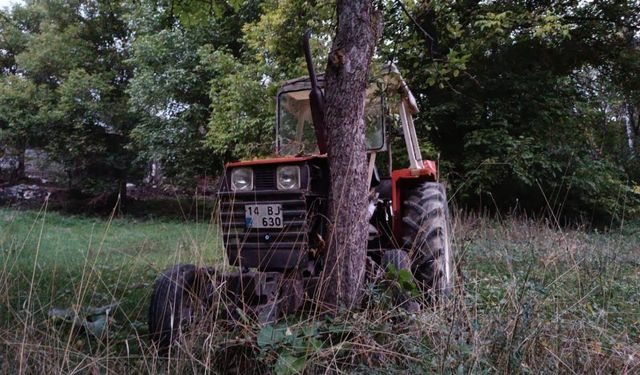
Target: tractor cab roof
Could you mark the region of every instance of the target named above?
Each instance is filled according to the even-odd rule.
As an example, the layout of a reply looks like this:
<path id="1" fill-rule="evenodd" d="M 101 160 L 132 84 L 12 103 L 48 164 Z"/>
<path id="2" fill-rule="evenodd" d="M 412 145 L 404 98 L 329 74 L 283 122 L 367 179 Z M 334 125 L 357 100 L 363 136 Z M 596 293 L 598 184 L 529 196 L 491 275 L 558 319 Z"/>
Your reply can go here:
<path id="1" fill-rule="evenodd" d="M 384 91 L 386 95 L 391 95 L 395 93 L 400 93 L 403 99 L 408 105 L 413 115 L 419 111 L 415 98 L 397 68 L 392 62 L 378 67 L 373 67 L 372 76 L 370 87 L 378 85 Z M 278 96 L 283 92 L 287 92 L 307 90 L 311 90 L 311 83 L 308 76 L 304 76 L 285 81 L 281 84 L 278 91 Z M 317 74 L 318 86 L 324 90 L 325 84 L 324 74 Z"/>

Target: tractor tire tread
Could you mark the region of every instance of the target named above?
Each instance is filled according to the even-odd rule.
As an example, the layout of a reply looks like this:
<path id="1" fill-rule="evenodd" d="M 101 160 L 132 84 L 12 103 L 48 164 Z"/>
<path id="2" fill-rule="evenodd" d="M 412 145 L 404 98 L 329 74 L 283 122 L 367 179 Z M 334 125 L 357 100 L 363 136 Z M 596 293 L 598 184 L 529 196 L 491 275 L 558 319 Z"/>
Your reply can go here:
<path id="1" fill-rule="evenodd" d="M 149 330 L 152 342 L 156 345 L 159 355 L 164 355 L 168 349 L 178 338 L 183 325 L 182 307 L 184 303 L 184 297 L 187 296 L 195 281 L 197 270 L 196 265 L 180 264 L 171 267 L 164 271 L 156 281 L 151 298 L 149 309 Z"/>
<path id="2" fill-rule="evenodd" d="M 411 258 L 413 275 L 426 291 L 431 290 L 438 294 L 449 291 L 452 286 L 452 279 L 451 274 L 452 264 L 445 265 L 447 259 L 451 262 L 451 249 L 448 238 L 449 228 L 449 215 L 445 190 L 443 185 L 435 182 L 425 182 L 409 191 L 408 195 L 403 202 L 403 215 L 402 222 L 406 225 L 402 239 L 403 248 L 406 249 Z M 445 252 L 449 252 L 449 257 L 446 256 Z M 450 272 L 446 278 L 446 272 Z"/>

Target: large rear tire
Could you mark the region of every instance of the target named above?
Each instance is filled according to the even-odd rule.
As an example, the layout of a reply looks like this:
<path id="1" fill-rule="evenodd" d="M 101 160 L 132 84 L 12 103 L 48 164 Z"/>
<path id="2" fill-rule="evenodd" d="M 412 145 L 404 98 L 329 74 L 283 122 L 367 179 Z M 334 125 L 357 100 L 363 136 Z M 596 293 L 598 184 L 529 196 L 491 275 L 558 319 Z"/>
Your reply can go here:
<path id="1" fill-rule="evenodd" d="M 160 356 L 166 355 L 170 347 L 178 341 L 186 330 L 195 322 L 197 313 L 204 308 L 204 302 L 198 292 L 199 284 L 198 268 L 193 265 L 175 265 L 164 272 L 156 281 L 151 298 L 149 310 L 149 330 L 152 342 L 156 347 Z"/>
<path id="2" fill-rule="evenodd" d="M 403 203 L 403 221 L 404 227 L 403 246 L 410 255 L 413 274 L 425 293 L 437 297 L 449 295 L 453 287 L 454 278 L 453 273 L 453 256 L 450 244 L 449 233 L 450 229 L 449 214 L 445 190 L 443 184 L 432 182 L 424 182 L 408 192 Z"/>

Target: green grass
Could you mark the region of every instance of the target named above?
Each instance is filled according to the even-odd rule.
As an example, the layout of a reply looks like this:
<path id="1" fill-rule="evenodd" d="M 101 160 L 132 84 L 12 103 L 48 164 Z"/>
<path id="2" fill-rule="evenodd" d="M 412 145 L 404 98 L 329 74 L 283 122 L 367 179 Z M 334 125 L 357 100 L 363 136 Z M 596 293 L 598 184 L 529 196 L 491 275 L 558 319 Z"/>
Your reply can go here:
<path id="1" fill-rule="evenodd" d="M 630 226 L 604 233 L 549 228 L 544 223 L 521 220 L 508 220 L 501 222 L 471 219 L 463 226 L 465 234 L 462 243 L 466 294 L 478 315 L 472 320 L 494 351 L 487 356 L 508 372 L 516 371 L 531 372 L 614 372 L 632 373 L 640 371 L 640 311 L 640 226 Z"/>
<path id="2" fill-rule="evenodd" d="M 455 293 L 448 302 L 411 315 L 389 305 L 388 292 L 372 285 L 366 291 L 367 308 L 355 313 L 344 312 L 331 319 L 302 314 L 288 319 L 273 328 L 250 322 L 231 331 L 219 325 L 200 330 L 185 357 L 176 358 L 174 362 L 159 361 L 148 347 L 146 334 L 146 309 L 153 281 L 165 267 L 175 263 L 220 264 L 223 260 L 217 225 L 195 222 L 91 218 L 46 212 L 0 210 L 0 373 L 78 373 L 173 372 L 184 373 L 228 372 L 232 362 L 231 347 L 254 364 L 251 371 L 288 374 L 299 368 L 309 373 L 332 371 L 354 373 L 638 373 L 640 369 L 640 227 L 637 223 L 604 232 L 561 229 L 544 222 L 521 219 L 499 220 L 460 214 L 454 222 L 455 247 L 458 273 Z M 109 315 L 105 331 L 93 335 L 47 315 L 52 308 L 69 309 L 83 313 L 116 301 L 120 305 Z M 282 330 L 278 340 L 265 340 L 264 329 Z"/>
<path id="3" fill-rule="evenodd" d="M 216 264 L 222 260 L 221 242 L 216 227 L 206 223 L 171 221 L 138 220 L 129 218 L 94 218 L 78 216 L 64 216 L 55 212 L 19 211 L 3 209 L 0 213 L 0 329 L 15 339 L 24 334 L 17 327 L 25 328 L 28 332 L 42 330 L 49 333 L 52 327 L 61 338 L 69 335 L 70 324 L 54 323 L 49 315 L 51 308 L 66 309 L 80 312 L 114 303 L 119 304 L 112 314 L 109 328 L 113 337 L 129 347 L 129 351 L 139 352 L 140 342 L 124 343 L 128 339 L 136 338 L 146 333 L 146 317 L 147 305 L 154 281 L 165 268 L 176 263 Z M 79 350 L 92 350 L 88 346 L 99 341 L 89 337 L 79 341 Z"/>

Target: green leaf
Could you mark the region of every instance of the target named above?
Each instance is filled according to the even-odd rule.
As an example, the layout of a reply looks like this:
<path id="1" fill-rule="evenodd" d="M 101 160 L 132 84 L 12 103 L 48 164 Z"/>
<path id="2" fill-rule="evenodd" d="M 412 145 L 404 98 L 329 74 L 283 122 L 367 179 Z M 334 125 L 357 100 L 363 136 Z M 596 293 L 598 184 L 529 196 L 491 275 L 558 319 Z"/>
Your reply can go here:
<path id="1" fill-rule="evenodd" d="M 323 342 L 315 338 L 311 340 L 311 344 L 312 348 L 316 351 L 320 351 L 323 349 L 324 345 L 324 343 Z"/>
<path id="2" fill-rule="evenodd" d="M 259 347 L 263 348 L 269 346 L 274 346 L 283 341 L 287 336 L 287 331 L 288 327 L 275 327 L 271 325 L 267 325 L 262 328 L 258 334 L 257 339 L 257 343 Z"/>
<path id="3" fill-rule="evenodd" d="M 413 276 L 409 270 L 407 270 L 403 269 L 403 270 L 398 271 L 398 279 L 400 283 L 405 284 L 412 283 L 413 281 Z"/>
<path id="4" fill-rule="evenodd" d="M 276 374 L 281 375 L 300 374 L 304 370 L 306 363 L 306 357 L 298 357 L 288 353 L 279 355 L 274 368 Z"/>

